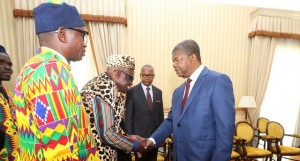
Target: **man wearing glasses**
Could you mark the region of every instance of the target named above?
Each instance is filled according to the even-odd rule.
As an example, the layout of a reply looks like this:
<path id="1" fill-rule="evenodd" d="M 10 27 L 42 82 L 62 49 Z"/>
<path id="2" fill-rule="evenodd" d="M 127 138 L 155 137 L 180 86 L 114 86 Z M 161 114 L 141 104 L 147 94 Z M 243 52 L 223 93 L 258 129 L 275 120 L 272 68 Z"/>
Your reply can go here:
<path id="1" fill-rule="evenodd" d="M 149 138 L 154 131 L 158 128 L 164 119 L 163 108 L 162 91 L 153 85 L 152 84 L 155 76 L 153 67 L 150 65 L 144 65 L 141 69 L 140 75 L 141 81 L 140 83 L 133 87 L 127 92 L 126 107 L 125 121 L 126 133 L 131 134 L 138 135 L 144 138 Z M 157 161 L 157 156 L 158 148 L 155 148 L 150 151 L 145 153 L 140 157 L 137 155 L 135 155 L 135 161 Z"/>
<path id="2" fill-rule="evenodd" d="M 85 110 L 82 106 L 82 100 L 71 72 L 70 61 L 80 61 L 85 54 L 88 33 L 86 30 L 85 24 L 75 7 L 62 2 L 54 1 L 56 3 L 49 1 L 34 8 L 35 30 L 39 39 L 40 47 L 37 54 L 25 64 L 17 80 L 15 91 L 14 102 L 16 106 L 17 125 L 19 132 L 19 144 L 20 160 L 101 160 L 96 152 L 97 148 L 95 142 L 91 140 L 92 134 L 89 125 L 89 121 L 86 116 Z"/>
<path id="3" fill-rule="evenodd" d="M 124 119 L 125 109 L 124 107 L 125 103 L 126 93 L 128 89 L 132 84 L 134 77 L 135 62 L 133 57 L 118 55 L 112 55 L 108 57 L 106 65 L 107 68 L 106 72 L 90 80 L 82 89 L 81 94 L 86 111 L 89 115 L 91 126 L 94 136 L 95 141 L 97 142 L 98 150 L 101 161 L 124 161 L 131 160 L 130 152 L 142 151 L 144 149 L 139 145 L 142 141 L 140 137 L 132 135 L 127 137 L 121 124 Z"/>

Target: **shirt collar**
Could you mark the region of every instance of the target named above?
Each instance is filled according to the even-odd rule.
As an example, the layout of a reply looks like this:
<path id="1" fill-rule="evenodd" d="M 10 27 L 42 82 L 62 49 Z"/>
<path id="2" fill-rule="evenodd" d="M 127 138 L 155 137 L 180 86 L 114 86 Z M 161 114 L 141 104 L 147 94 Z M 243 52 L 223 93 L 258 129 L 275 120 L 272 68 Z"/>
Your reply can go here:
<path id="1" fill-rule="evenodd" d="M 191 83 L 194 83 L 197 79 L 204 68 L 203 64 L 202 66 L 201 64 L 192 74 L 189 78 L 193 80 L 192 81 Z"/>
<path id="2" fill-rule="evenodd" d="M 54 53 L 61 58 L 64 63 L 70 65 L 64 56 L 55 50 L 48 47 L 43 46 L 40 48 L 47 48 L 45 49 L 50 50 Z"/>
<path id="3" fill-rule="evenodd" d="M 145 91 L 147 87 L 149 87 L 151 92 L 152 88 L 152 85 L 148 86 L 145 85 L 141 82 L 142 87 Z"/>

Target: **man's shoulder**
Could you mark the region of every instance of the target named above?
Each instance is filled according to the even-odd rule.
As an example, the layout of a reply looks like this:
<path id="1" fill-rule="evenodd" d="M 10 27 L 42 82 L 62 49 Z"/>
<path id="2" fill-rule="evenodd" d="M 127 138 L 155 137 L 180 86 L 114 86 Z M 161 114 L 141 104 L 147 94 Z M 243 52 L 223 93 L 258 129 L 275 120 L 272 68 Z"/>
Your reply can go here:
<path id="1" fill-rule="evenodd" d="M 50 70 L 52 70 L 58 73 L 62 71 L 69 72 L 69 66 L 65 66 L 65 65 L 53 58 L 46 57 L 40 56 L 40 54 L 39 54 L 37 55 L 36 55 L 26 62 L 22 69 L 20 73 L 21 74 L 23 75 L 24 79 L 29 79 L 36 76 L 42 76 L 44 72 L 49 74 Z M 62 70 L 63 67 L 66 70 Z"/>
<path id="2" fill-rule="evenodd" d="M 230 79 L 228 75 L 214 70 L 208 70 L 207 75 L 208 77 L 212 79 L 225 78 L 229 78 Z"/>
<path id="3" fill-rule="evenodd" d="M 142 88 L 141 83 L 136 84 L 138 85 L 132 86 L 129 90 L 131 91 L 136 90 Z"/>
<path id="4" fill-rule="evenodd" d="M 100 74 L 100 75 L 93 78 L 86 83 L 82 89 L 82 91 L 96 90 L 98 91 L 102 90 L 106 90 L 107 89 L 103 87 L 109 87 L 111 83 L 111 79 L 105 74 L 104 73 Z"/>
<path id="5" fill-rule="evenodd" d="M 152 88 L 158 90 L 162 90 L 156 86 L 152 84 Z"/>

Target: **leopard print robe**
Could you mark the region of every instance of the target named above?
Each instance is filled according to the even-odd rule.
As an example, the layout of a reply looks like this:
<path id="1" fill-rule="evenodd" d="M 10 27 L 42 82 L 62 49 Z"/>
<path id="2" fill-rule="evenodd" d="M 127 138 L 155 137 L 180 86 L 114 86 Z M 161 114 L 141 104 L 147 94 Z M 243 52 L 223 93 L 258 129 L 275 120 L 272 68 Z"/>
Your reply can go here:
<path id="1" fill-rule="evenodd" d="M 125 133 L 120 126 L 122 119 L 124 119 L 124 115 L 125 111 L 124 107 L 126 95 L 117 91 L 117 88 L 107 73 L 104 73 L 96 77 L 91 80 L 85 85 L 81 91 L 81 94 L 83 101 L 84 106 L 90 120 L 91 128 L 94 137 L 97 144 L 98 150 L 99 156 L 100 154 L 101 161 L 117 161 L 117 153 L 116 149 L 113 145 L 109 145 L 105 144 L 100 141 L 99 135 L 96 129 L 95 124 L 92 102 L 95 97 L 98 96 L 113 109 L 114 116 L 114 123 L 113 130 L 121 136 L 125 136 Z M 121 150 L 129 152 L 132 148 L 132 144 L 131 146 Z M 125 137 L 122 137 L 125 141 L 133 143 Z"/>

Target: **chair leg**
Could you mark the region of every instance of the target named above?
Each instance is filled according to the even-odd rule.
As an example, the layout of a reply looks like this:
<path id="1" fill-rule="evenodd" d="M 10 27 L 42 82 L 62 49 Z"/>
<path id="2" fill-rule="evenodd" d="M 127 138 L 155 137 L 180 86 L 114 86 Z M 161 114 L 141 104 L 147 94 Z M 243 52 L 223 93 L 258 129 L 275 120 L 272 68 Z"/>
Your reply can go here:
<path id="1" fill-rule="evenodd" d="M 282 157 L 283 156 L 277 156 L 277 161 L 281 161 Z"/>

